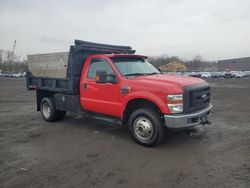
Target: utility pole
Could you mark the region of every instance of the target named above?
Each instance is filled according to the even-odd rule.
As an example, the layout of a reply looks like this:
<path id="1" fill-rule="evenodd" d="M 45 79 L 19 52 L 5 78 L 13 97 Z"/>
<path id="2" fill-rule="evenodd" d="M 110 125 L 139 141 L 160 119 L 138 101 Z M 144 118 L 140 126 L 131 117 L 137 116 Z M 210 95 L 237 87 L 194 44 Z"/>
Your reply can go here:
<path id="1" fill-rule="evenodd" d="M 14 72 L 15 67 L 14 63 L 15 65 L 14 61 L 15 55 L 16 41 L 17 42 L 15 39 L 11 53 L 11 60 L 10 64 L 12 68 L 12 72 Z"/>
<path id="2" fill-rule="evenodd" d="M 15 52 L 16 44 L 17 40 L 15 40 L 13 45 L 12 52 L 12 60 L 13 60 Z"/>

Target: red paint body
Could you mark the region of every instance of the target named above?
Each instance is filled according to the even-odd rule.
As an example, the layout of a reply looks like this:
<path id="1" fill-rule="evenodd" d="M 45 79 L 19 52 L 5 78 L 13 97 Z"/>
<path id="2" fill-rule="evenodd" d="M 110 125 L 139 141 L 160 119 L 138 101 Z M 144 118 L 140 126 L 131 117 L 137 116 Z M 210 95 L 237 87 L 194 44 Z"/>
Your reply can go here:
<path id="1" fill-rule="evenodd" d="M 157 75 L 150 75 L 127 78 L 122 76 L 112 62 L 110 58 L 115 57 L 141 57 L 145 58 L 145 56 L 132 55 L 122 54 L 96 54 L 94 55 L 90 55 L 86 60 L 83 67 L 82 72 L 80 83 L 80 102 L 83 109 L 85 110 L 123 118 L 123 113 L 126 106 L 128 102 L 134 99 L 145 99 L 150 101 L 157 105 L 163 114 L 170 114 L 167 104 L 166 96 L 170 94 L 183 94 L 183 87 L 189 85 L 196 84 L 204 82 L 202 79 L 190 77 L 172 76 L 159 74 Z M 95 79 L 88 79 L 87 76 L 89 66 L 92 58 L 102 58 L 107 60 L 110 65 L 113 69 L 117 77 L 118 82 L 114 84 L 110 83 L 96 83 Z M 125 86 L 130 87 L 130 91 L 125 95 L 121 95 L 121 87 Z M 84 84 L 87 84 L 87 88 L 84 90 Z"/>

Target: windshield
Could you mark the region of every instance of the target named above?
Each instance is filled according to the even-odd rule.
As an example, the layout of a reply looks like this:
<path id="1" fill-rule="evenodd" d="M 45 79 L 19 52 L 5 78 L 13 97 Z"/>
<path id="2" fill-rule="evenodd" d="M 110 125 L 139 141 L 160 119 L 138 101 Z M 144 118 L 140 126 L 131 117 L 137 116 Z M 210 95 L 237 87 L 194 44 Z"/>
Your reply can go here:
<path id="1" fill-rule="evenodd" d="M 148 75 L 159 74 L 160 72 L 152 65 L 149 62 L 142 58 L 138 57 L 115 57 L 113 58 L 112 59 L 114 64 L 122 75 L 125 76 L 131 76 Z"/>

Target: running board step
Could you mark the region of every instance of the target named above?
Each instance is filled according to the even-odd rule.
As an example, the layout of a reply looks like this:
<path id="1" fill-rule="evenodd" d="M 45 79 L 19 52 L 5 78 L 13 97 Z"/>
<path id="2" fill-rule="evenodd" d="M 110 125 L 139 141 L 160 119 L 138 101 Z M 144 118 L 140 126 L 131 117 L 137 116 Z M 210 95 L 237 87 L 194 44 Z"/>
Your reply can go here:
<path id="1" fill-rule="evenodd" d="M 114 124 L 117 124 L 121 125 L 122 123 L 121 119 L 114 117 L 100 114 L 88 112 L 84 112 L 80 114 L 82 115 L 82 116 L 95 119 L 103 121 Z"/>

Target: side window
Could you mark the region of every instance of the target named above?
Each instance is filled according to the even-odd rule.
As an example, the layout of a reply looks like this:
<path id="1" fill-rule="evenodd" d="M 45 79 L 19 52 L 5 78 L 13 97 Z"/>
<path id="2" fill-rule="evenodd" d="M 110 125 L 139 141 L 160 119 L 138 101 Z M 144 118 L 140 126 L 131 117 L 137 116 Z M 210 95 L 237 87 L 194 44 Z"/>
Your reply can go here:
<path id="1" fill-rule="evenodd" d="M 95 79 L 96 75 L 96 71 L 99 70 L 106 70 L 107 72 L 107 74 L 114 74 L 114 72 L 112 68 L 105 59 L 92 59 L 88 70 L 88 76 L 86 76 L 90 79 Z"/>

